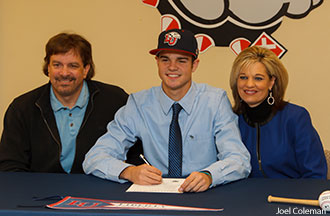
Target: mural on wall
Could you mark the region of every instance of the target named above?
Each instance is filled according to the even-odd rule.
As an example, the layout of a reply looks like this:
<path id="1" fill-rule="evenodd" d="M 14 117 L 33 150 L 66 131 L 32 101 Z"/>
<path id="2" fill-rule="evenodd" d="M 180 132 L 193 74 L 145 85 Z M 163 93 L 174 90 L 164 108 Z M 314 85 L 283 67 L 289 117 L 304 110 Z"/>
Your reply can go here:
<path id="1" fill-rule="evenodd" d="M 295 19 L 300 19 L 305 17 L 314 9 L 322 4 L 324 0 L 142 0 L 142 4 L 157 8 L 161 15 L 161 31 L 176 28 L 188 29 L 195 33 L 201 54 L 213 46 L 228 47 L 237 55 L 244 49 L 250 46 L 257 45 L 263 46 L 270 49 L 280 58 L 286 53 L 287 49 L 270 35 L 277 30 L 281 24 L 284 16 Z"/>

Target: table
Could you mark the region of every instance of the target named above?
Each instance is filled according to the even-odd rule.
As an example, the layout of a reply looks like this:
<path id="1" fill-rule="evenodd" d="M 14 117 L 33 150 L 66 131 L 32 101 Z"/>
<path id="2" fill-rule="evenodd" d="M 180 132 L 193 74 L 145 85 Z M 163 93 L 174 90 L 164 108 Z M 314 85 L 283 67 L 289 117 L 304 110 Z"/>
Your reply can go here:
<path id="1" fill-rule="evenodd" d="M 90 175 L 76 174 L 36 173 L 0 172 L 0 215 L 8 216 L 37 215 L 80 215 L 84 216 L 91 215 L 123 216 L 132 215 L 209 215 L 226 216 L 249 215 L 253 216 L 282 215 L 289 215 L 284 213 L 287 209 L 291 209 L 292 215 L 312 215 L 314 214 L 306 214 L 306 210 L 315 212 L 320 208 L 309 206 L 304 206 L 292 204 L 268 203 L 267 200 L 268 195 L 307 199 L 317 199 L 320 193 L 325 190 L 330 190 L 330 181 L 314 179 L 260 179 L 254 178 L 246 179 L 219 186 L 202 193 L 169 194 L 151 193 L 128 193 L 124 191 L 132 184 L 129 183 L 121 184 L 98 178 Z M 114 210 L 56 210 L 43 207 L 44 205 L 56 202 L 57 201 L 34 201 L 31 197 L 46 197 L 55 195 L 80 197 L 85 198 L 113 200 L 119 200 L 145 202 L 185 206 L 209 208 L 224 208 L 223 212 L 194 212 L 180 211 Z M 276 214 L 280 210 L 283 214 Z"/>

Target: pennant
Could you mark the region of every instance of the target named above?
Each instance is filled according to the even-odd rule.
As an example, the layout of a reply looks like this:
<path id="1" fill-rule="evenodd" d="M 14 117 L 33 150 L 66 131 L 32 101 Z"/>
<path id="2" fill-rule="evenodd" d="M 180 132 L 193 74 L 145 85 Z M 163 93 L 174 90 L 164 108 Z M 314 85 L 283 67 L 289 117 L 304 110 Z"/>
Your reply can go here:
<path id="1" fill-rule="evenodd" d="M 55 203 L 47 205 L 48 208 L 56 209 L 83 210 L 91 209 L 114 210 L 165 210 L 188 211 L 222 211 L 223 209 L 200 208 L 196 207 L 177 206 L 173 205 L 168 205 L 153 203 L 139 202 L 127 201 L 107 200 L 80 198 L 68 196 L 63 199 Z"/>

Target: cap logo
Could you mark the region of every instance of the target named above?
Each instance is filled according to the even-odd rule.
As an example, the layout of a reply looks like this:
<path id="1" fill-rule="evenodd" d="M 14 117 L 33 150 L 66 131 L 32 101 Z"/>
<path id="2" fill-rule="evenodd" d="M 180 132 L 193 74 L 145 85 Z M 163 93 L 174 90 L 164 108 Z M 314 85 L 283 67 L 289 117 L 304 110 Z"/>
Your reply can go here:
<path id="1" fill-rule="evenodd" d="M 166 34 L 165 37 L 164 43 L 166 43 L 170 46 L 174 46 L 177 42 L 180 38 L 181 40 L 181 35 L 179 33 L 175 32 L 170 32 Z"/>

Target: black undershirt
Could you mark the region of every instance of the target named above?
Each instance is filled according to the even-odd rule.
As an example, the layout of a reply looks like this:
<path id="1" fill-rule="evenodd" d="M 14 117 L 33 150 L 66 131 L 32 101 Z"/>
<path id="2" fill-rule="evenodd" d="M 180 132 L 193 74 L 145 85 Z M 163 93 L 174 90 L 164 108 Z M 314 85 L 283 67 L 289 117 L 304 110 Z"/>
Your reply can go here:
<path id="1" fill-rule="evenodd" d="M 274 110 L 272 106 L 268 104 L 267 99 L 265 99 L 262 103 L 255 107 L 250 107 L 243 101 L 242 100 L 244 112 L 243 110 L 243 116 L 245 120 L 249 125 L 254 127 L 257 122 L 259 125 L 263 125 L 270 121 L 274 115 L 276 113 L 272 111 Z"/>

